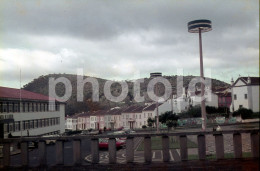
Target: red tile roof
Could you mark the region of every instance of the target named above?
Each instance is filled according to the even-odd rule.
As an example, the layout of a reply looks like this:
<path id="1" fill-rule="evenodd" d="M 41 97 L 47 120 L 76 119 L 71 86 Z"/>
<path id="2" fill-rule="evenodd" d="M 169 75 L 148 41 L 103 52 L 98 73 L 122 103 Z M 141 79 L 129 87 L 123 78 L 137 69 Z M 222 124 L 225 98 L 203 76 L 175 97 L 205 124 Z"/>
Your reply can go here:
<path id="1" fill-rule="evenodd" d="M 41 94 L 36 93 L 21 89 L 22 90 L 18 89 L 5 87 L 0 87 L 0 98 L 13 99 L 20 99 L 20 92 L 21 94 L 21 99 L 28 100 L 37 100 L 46 101 L 50 100 L 49 97 Z M 51 98 L 51 100 L 54 100 L 54 98 Z"/>

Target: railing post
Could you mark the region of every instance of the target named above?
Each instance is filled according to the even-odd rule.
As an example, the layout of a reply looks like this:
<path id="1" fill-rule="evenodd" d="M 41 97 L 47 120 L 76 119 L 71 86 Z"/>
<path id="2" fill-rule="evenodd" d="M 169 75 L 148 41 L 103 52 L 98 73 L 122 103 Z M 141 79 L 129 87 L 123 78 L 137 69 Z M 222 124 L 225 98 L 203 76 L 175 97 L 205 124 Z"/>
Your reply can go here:
<path id="1" fill-rule="evenodd" d="M 163 158 L 163 162 L 168 162 L 170 160 L 169 151 L 169 137 L 167 135 L 163 135 L 165 136 L 162 136 L 162 144 Z"/>
<path id="2" fill-rule="evenodd" d="M 56 147 L 56 165 L 63 165 L 64 163 L 64 151 L 63 153 L 64 147 L 64 142 L 61 140 L 57 140 L 55 145 Z"/>
<path id="3" fill-rule="evenodd" d="M 188 156 L 187 141 L 187 136 L 186 135 L 182 135 L 178 138 L 180 138 L 180 148 L 181 160 L 183 161 L 188 160 Z"/>
<path id="4" fill-rule="evenodd" d="M 258 132 L 252 132 L 251 135 L 251 149 L 252 157 L 256 157 L 255 158 L 259 157 L 259 136 Z"/>
<path id="5" fill-rule="evenodd" d="M 218 134 L 214 134 L 215 138 L 216 155 L 216 158 L 219 159 L 223 159 L 224 157 L 224 146 L 223 137 L 222 133 L 216 133 Z"/>
<path id="6" fill-rule="evenodd" d="M 146 136 L 145 138 L 144 136 L 144 155 L 145 161 L 146 163 L 150 163 L 152 161 L 152 157 L 151 142 L 151 138 L 150 136 Z"/>
<path id="7" fill-rule="evenodd" d="M 126 162 L 128 163 L 132 163 L 134 160 L 134 144 L 133 139 L 135 138 L 131 137 L 127 137 L 126 142 Z"/>
<path id="8" fill-rule="evenodd" d="M 74 139 L 73 142 L 73 164 L 76 165 L 80 165 L 81 163 L 81 143 L 80 139 Z"/>
<path id="9" fill-rule="evenodd" d="M 11 143 L 7 142 L 5 144 L 4 142 L 3 151 L 3 165 L 8 167 L 9 165 L 10 167 L 10 144 Z"/>
<path id="10" fill-rule="evenodd" d="M 99 163 L 99 142 L 98 138 L 95 138 L 91 139 L 91 149 L 92 159 L 92 163 Z"/>
<path id="11" fill-rule="evenodd" d="M 109 157 L 109 163 L 112 164 L 116 163 L 116 139 L 114 138 L 109 138 L 108 143 Z"/>
<path id="12" fill-rule="evenodd" d="M 47 165 L 46 160 L 46 144 L 45 140 L 40 140 L 38 145 L 39 149 L 39 162 L 40 166 L 43 166 Z"/>
<path id="13" fill-rule="evenodd" d="M 29 161 L 28 146 L 28 142 L 26 141 L 22 141 L 21 144 L 21 154 L 22 166 L 28 166 Z"/>
<path id="14" fill-rule="evenodd" d="M 234 153 L 235 158 L 242 158 L 242 143 L 241 134 L 239 133 L 234 133 L 233 136 Z"/>
<path id="15" fill-rule="evenodd" d="M 200 160 L 205 160 L 206 158 L 206 148 L 205 135 L 199 135 L 197 136 L 198 144 L 198 155 Z"/>

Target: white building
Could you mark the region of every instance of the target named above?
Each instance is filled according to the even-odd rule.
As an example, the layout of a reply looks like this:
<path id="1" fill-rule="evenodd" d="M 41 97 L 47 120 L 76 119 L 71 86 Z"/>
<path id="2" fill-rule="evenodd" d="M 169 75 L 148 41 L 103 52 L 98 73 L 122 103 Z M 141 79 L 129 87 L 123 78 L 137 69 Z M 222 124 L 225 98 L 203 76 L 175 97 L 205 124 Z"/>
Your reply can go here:
<path id="1" fill-rule="evenodd" d="M 142 114 L 142 109 L 145 107 L 141 106 L 131 106 L 122 111 L 121 116 L 122 126 L 125 128 L 130 129 L 137 128 L 136 121 L 136 117 L 137 117 Z"/>
<path id="2" fill-rule="evenodd" d="M 157 115 L 156 108 L 156 103 L 153 103 L 143 108 L 142 113 L 136 115 L 136 127 L 134 128 L 142 128 L 142 125 L 148 125 L 148 121 L 147 123 L 148 118 L 150 118 L 155 119 Z M 168 102 L 158 103 L 158 116 L 159 116 L 167 111 L 171 111 L 171 105 L 170 101 L 166 101 Z"/>
<path id="3" fill-rule="evenodd" d="M 89 125 L 90 123 L 90 128 L 92 129 L 99 130 L 103 129 L 105 126 L 105 113 L 108 111 L 104 110 L 97 110 L 99 111 L 92 112 L 89 114 L 90 118 Z"/>
<path id="4" fill-rule="evenodd" d="M 31 92 L 24 90 L 17 89 L 4 87 L 0 87 L 0 138 L 5 138 L 9 135 L 16 136 L 33 136 L 51 134 L 63 133 L 65 130 L 65 103 L 61 103 L 55 100 L 55 104 L 53 103 L 49 103 L 49 97 L 39 94 Z"/>
<path id="5" fill-rule="evenodd" d="M 78 130 L 86 130 L 90 128 L 90 112 L 84 112 L 78 115 L 77 116 L 77 126 Z"/>
<path id="6" fill-rule="evenodd" d="M 245 108 L 250 109 L 254 112 L 259 112 L 259 77 L 240 77 L 234 82 L 234 84 L 232 80 L 232 89 L 231 87 L 232 98 L 231 111 L 235 111 L 242 107 Z"/>
<path id="7" fill-rule="evenodd" d="M 208 106 L 214 107 L 218 108 L 218 95 L 210 90 L 208 87 L 205 87 L 205 91 L 204 95 L 205 99 L 205 105 Z M 201 92 L 199 89 L 198 91 L 192 92 L 188 92 L 188 96 L 190 99 L 190 104 L 193 106 L 201 105 Z"/>
<path id="8" fill-rule="evenodd" d="M 70 116 L 66 117 L 65 122 L 65 129 L 68 130 L 74 130 L 72 131 L 77 130 L 78 122 L 77 116 L 75 114 L 74 116 Z"/>
<path id="9" fill-rule="evenodd" d="M 171 104 L 172 105 L 173 105 L 172 109 L 170 110 L 172 110 L 174 111 L 172 112 L 177 114 L 182 112 L 188 110 L 188 109 L 190 105 L 190 101 L 191 103 L 190 97 L 187 96 L 186 90 L 187 89 L 183 88 L 183 94 L 178 97 L 176 96 L 178 95 L 174 95 L 173 98 L 168 99 L 167 102 Z"/>
<path id="10" fill-rule="evenodd" d="M 104 123 L 107 129 L 112 129 L 112 130 L 121 128 L 122 126 L 121 118 L 121 114 L 123 110 L 124 109 L 117 108 L 113 108 L 111 109 L 106 112 L 104 117 L 105 123 Z"/>

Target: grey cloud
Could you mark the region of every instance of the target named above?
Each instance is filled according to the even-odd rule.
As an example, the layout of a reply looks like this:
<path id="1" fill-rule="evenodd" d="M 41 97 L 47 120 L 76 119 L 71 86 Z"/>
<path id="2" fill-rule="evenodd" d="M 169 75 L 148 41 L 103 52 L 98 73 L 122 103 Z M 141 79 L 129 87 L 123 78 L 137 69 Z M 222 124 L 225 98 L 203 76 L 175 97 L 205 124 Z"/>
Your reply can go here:
<path id="1" fill-rule="evenodd" d="M 85 72 L 106 78 L 130 78 L 133 73 L 119 73 L 112 65 L 122 65 L 122 60 L 126 63 L 133 63 L 135 69 L 140 71 L 142 76 L 149 76 L 149 72 L 158 71 L 168 74 L 176 73 L 178 67 L 183 67 L 186 73 L 198 73 L 199 62 L 198 35 L 189 33 L 187 29 L 187 22 L 195 19 L 206 18 L 212 20 L 213 28 L 211 32 L 203 34 L 203 49 L 205 60 L 205 64 L 209 63 L 208 67 L 223 72 L 225 76 L 230 77 L 230 73 L 240 67 L 244 69 L 243 61 L 247 60 L 246 65 L 255 69 L 250 70 L 242 69 L 235 72 L 259 74 L 254 71 L 258 65 L 254 63 L 259 60 L 255 53 L 246 54 L 249 48 L 259 50 L 259 4 L 258 0 L 246 1 L 241 0 L 219 1 L 200 0 L 196 1 L 185 0 L 179 1 L 166 0 L 162 1 L 158 0 L 141 1 L 137 0 L 85 1 L 1 1 L 1 23 L 0 28 L 3 35 L 0 40 L 1 48 L 27 49 L 47 51 L 56 54 L 59 59 L 60 49 L 70 49 L 76 52 L 77 56 L 65 59 L 52 68 L 35 68 L 36 72 L 32 75 L 28 74 L 28 78 L 33 78 L 43 74 L 56 72 L 76 73 L 76 68 L 84 68 Z M 214 73 L 218 79 L 226 79 L 217 72 Z"/>

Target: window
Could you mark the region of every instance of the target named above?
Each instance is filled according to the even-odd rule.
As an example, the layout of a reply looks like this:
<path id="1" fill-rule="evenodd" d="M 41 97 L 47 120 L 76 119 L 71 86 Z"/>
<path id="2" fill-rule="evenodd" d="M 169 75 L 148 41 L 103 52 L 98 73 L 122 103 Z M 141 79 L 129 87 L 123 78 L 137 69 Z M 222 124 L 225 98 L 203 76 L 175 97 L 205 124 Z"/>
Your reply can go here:
<path id="1" fill-rule="evenodd" d="M 126 115 L 126 119 L 130 118 L 129 117 L 129 115 Z"/>
<path id="2" fill-rule="evenodd" d="M 29 121 L 23 121 L 24 128 L 23 126 L 24 129 L 22 130 L 26 130 L 30 128 L 29 125 Z"/>
<path id="3" fill-rule="evenodd" d="M 14 130 L 13 131 L 14 126 L 13 123 L 9 123 L 9 132 L 13 132 Z"/>
<path id="4" fill-rule="evenodd" d="M 34 128 L 38 128 L 38 124 L 37 120 L 34 120 Z"/>
<path id="5" fill-rule="evenodd" d="M 234 100 L 237 100 L 237 96 L 238 95 L 234 94 Z"/>
<path id="6" fill-rule="evenodd" d="M 7 103 L 8 107 L 8 112 L 13 112 L 13 103 Z"/>
<path id="7" fill-rule="evenodd" d="M 247 99 L 247 94 L 244 94 L 245 99 Z"/>
<path id="8" fill-rule="evenodd" d="M 30 104 L 31 103 L 27 103 L 28 112 L 32 111 L 31 110 L 31 108 L 29 107 L 31 107 Z"/>
<path id="9" fill-rule="evenodd" d="M 239 105 L 239 108 L 243 108 L 243 105 Z"/>
<path id="10" fill-rule="evenodd" d="M 18 103 L 14 103 L 14 112 L 19 112 L 19 104 Z"/>
<path id="11" fill-rule="evenodd" d="M 4 126 L 4 131 L 5 133 L 8 132 L 8 124 L 5 123 Z"/>
<path id="12" fill-rule="evenodd" d="M 3 104 L 4 103 L 0 102 L 0 111 L 2 114 L 3 110 Z"/>
<path id="13" fill-rule="evenodd" d="M 34 127 L 34 121 L 32 119 L 30 122 L 30 128 L 33 129 Z"/>
<path id="14" fill-rule="evenodd" d="M 37 120 L 38 124 L 38 127 L 41 128 L 42 126 L 42 122 L 39 118 L 39 120 Z"/>
<path id="15" fill-rule="evenodd" d="M 42 127 L 45 127 L 45 123 L 44 119 L 41 120 L 42 124 Z"/>
<path id="16" fill-rule="evenodd" d="M 3 112 L 7 112 L 7 103 L 3 103 Z"/>
<path id="17" fill-rule="evenodd" d="M 16 122 L 15 123 L 15 129 L 14 127 L 15 130 L 13 131 L 20 131 L 20 122 L 18 121 Z"/>
<path id="18" fill-rule="evenodd" d="M 141 113 L 139 116 L 139 119 L 141 119 Z"/>
<path id="19" fill-rule="evenodd" d="M 144 118 L 146 118 L 146 113 L 144 113 Z"/>
<path id="20" fill-rule="evenodd" d="M 57 111 L 59 111 L 59 106 L 60 108 L 59 104 L 56 104 L 55 109 Z"/>

